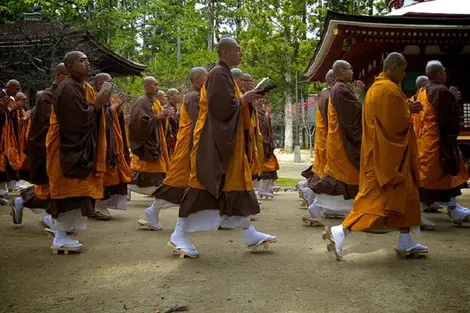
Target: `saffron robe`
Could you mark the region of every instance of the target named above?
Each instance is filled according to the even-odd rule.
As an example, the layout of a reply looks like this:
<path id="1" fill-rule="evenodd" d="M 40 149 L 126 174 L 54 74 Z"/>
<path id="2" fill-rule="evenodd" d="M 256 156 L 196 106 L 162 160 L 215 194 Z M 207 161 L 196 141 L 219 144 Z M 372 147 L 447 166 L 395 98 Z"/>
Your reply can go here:
<path id="1" fill-rule="evenodd" d="M 358 190 L 359 180 L 359 171 L 361 140 L 362 129 L 361 122 L 361 104 L 350 87 L 339 79 L 333 86 L 331 90 L 328 106 L 328 130 L 325 147 L 326 147 L 326 165 L 324 171 L 324 175 L 320 181 L 313 186 L 309 184 L 315 193 L 335 196 L 342 195 L 345 200 L 352 199 L 356 196 Z"/>
<path id="2" fill-rule="evenodd" d="M 422 129 L 418 137 L 419 160 L 420 166 L 420 194 L 421 202 L 430 205 L 435 202 L 449 202 L 451 198 L 461 195 L 461 188 L 466 188 L 469 177 L 467 169 L 463 160 L 457 143 L 457 139 L 460 129 L 460 111 L 456 98 L 445 85 L 430 81 L 420 92 L 418 98 L 423 105 L 423 110 L 421 116 Z"/>
<path id="3" fill-rule="evenodd" d="M 141 188 L 157 186 L 161 185 L 170 166 L 167 146 L 165 134 L 165 120 L 157 120 L 156 114 L 163 109 L 159 101 L 151 98 L 147 96 L 143 96 L 138 99 L 131 112 L 129 124 L 129 138 L 132 155 L 131 166 L 134 184 Z"/>
<path id="4" fill-rule="evenodd" d="M 203 210 L 219 210 L 221 215 L 234 216 L 249 216 L 261 212 L 253 188 L 251 168 L 249 158 L 249 152 L 246 147 L 253 149 L 254 138 L 250 136 L 250 105 L 242 106 L 240 101 L 241 93 L 233 78 L 229 67 L 220 60 L 215 67 L 209 72 L 206 82 L 201 91 L 200 109 L 194 132 L 193 146 L 190 157 L 191 163 L 191 172 L 189 182 L 189 187 L 180 206 L 179 217 L 183 218 Z"/>
<path id="5" fill-rule="evenodd" d="M 353 209 L 343 222 L 343 228 L 355 231 L 365 231 L 381 229 L 393 229 L 419 226 L 421 222 L 421 213 L 417 187 L 419 182 L 419 168 L 417 156 L 417 144 L 411 120 L 411 116 L 406 96 L 397 84 L 390 80 L 383 73 L 378 76 L 366 95 L 364 105 L 364 111 L 362 117 L 363 130 L 360 160 L 361 164 L 359 192 L 354 201 Z"/>
<path id="6" fill-rule="evenodd" d="M 50 204 L 48 211 L 55 218 L 61 213 L 76 209 L 81 209 L 82 215 L 89 217 L 93 216 L 94 210 L 94 200 L 103 198 L 103 178 L 106 167 L 106 141 L 105 134 L 106 128 L 104 110 L 95 108 L 92 104 L 95 100 L 94 88 L 86 82 L 84 87 L 80 82 L 69 75 L 57 88 L 53 94 L 52 111 L 50 117 L 50 124 L 46 139 L 47 167 L 47 174 L 49 178 Z"/>
<path id="7" fill-rule="evenodd" d="M 21 166 L 19 155 L 19 145 L 17 137 L 17 132 L 15 133 L 17 129 L 17 121 L 14 117 L 8 105 L 10 98 L 5 90 L 0 90 L 0 182 L 6 182 L 19 179 L 17 171 Z"/>
<path id="8" fill-rule="evenodd" d="M 171 165 L 163 184 L 152 194 L 155 198 L 164 200 L 176 204 L 180 204 L 182 200 L 189 181 L 190 171 L 190 155 L 192 144 L 193 131 L 198 117 L 200 96 L 200 89 L 194 88 L 186 94 L 183 100 L 183 104 L 180 109 L 176 146 L 171 161 Z"/>
<path id="9" fill-rule="evenodd" d="M 254 144 L 252 145 L 252 149 L 246 144 L 246 148 L 249 152 L 249 158 L 251 167 L 252 175 L 253 180 L 259 178 L 262 173 L 262 164 L 264 160 L 263 136 L 261 132 L 258 110 L 262 110 L 260 103 L 256 107 L 254 106 L 251 112 L 251 116 L 250 120 L 251 122 L 251 126 L 249 131 L 248 136 L 254 140 Z M 264 98 L 257 101 L 264 102 Z"/>

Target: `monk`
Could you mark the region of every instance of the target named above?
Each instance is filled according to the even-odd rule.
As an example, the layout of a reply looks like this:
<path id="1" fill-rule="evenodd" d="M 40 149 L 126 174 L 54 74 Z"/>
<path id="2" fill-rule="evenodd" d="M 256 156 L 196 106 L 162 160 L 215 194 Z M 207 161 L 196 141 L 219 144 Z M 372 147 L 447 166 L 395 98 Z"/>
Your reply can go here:
<path id="1" fill-rule="evenodd" d="M 180 94 L 177 89 L 172 88 L 172 89 L 167 90 L 166 94 L 168 99 L 168 103 L 165 107 L 169 113 L 167 120 L 166 131 L 166 136 L 170 159 L 172 156 L 175 148 L 177 137 L 178 130 L 179 110 L 178 106 L 181 100 Z"/>
<path id="2" fill-rule="evenodd" d="M 222 219 L 238 228 L 243 228 L 243 238 L 246 245 L 255 249 L 260 246 L 266 246 L 270 243 L 275 242 L 278 238 L 256 231 L 249 217 L 260 212 L 259 205 L 252 185 L 251 170 L 245 143 L 250 147 L 254 144 L 253 138 L 248 135 L 251 126 L 249 104 L 262 97 L 262 93 L 258 90 L 251 90 L 242 95 L 232 76 L 230 69 L 241 63 L 242 54 L 241 49 L 237 42 L 231 38 L 224 37 L 220 41 L 217 49 L 219 58 L 216 66 L 209 72 L 206 82 L 201 91 L 200 109 L 194 132 L 192 151 L 190 155 L 191 167 L 189 186 L 180 206 L 178 222 L 168 244 L 174 253 L 193 258 L 198 257 L 199 253 L 189 240 L 188 236 L 189 232 L 209 230 L 217 230 L 221 223 Z"/>
<path id="3" fill-rule="evenodd" d="M 319 96 L 315 117 L 315 130 L 314 153 L 314 164 L 301 174 L 306 178 L 306 182 L 299 182 L 297 187 L 300 194 L 307 204 L 307 207 L 314 212 L 315 206 L 312 204 L 316 196 L 311 188 L 308 187 L 309 183 L 313 183 L 323 178 L 326 164 L 326 139 L 328 131 L 328 106 L 331 89 L 335 81 L 335 76 L 332 69 L 327 72 L 325 79 L 327 86 L 321 92 Z M 309 215 L 303 217 L 304 223 L 310 224 L 311 219 L 316 219 L 309 214 Z"/>
<path id="4" fill-rule="evenodd" d="M 21 89 L 21 84 L 16 80 L 13 79 L 7 82 L 6 89 L 2 89 L 0 92 L 0 133 L 1 137 L 0 148 L 0 204 L 4 205 L 8 204 L 8 200 L 5 198 L 8 194 L 8 182 L 12 181 L 14 182 L 19 179 L 17 171 L 21 165 L 19 159 L 18 143 L 15 131 L 15 126 L 16 122 L 13 118 L 12 111 L 16 110 L 18 105 L 15 100 L 15 96 Z"/>
<path id="5" fill-rule="evenodd" d="M 156 98 L 159 102 L 161 106 L 165 107 L 167 103 L 167 96 L 165 92 L 161 90 L 158 90 Z"/>
<path id="6" fill-rule="evenodd" d="M 12 204 L 13 210 L 12 218 L 14 224 L 22 224 L 23 208 L 26 207 L 30 209 L 35 213 L 40 214 L 47 231 L 52 234 L 51 221 L 51 215 L 46 214 L 50 198 L 48 178 L 46 167 L 46 138 L 50 123 L 49 123 L 52 107 L 52 97 L 59 84 L 67 77 L 68 73 L 64 63 L 60 63 L 54 68 L 52 85 L 37 96 L 35 108 L 31 118 L 30 129 L 27 136 L 28 142 L 28 154 L 27 159 L 30 170 L 30 182 L 34 185 L 23 190 L 20 197 L 15 198 Z"/>
<path id="7" fill-rule="evenodd" d="M 164 108 L 156 98 L 158 90 L 158 85 L 157 80 L 153 77 L 149 76 L 144 79 L 144 83 L 145 95 L 138 99 L 131 112 L 129 124 L 129 138 L 132 155 L 131 167 L 133 179 L 132 183 L 129 187 L 132 191 L 151 196 L 158 186 L 162 185 L 166 174 L 170 166 L 170 160 L 166 141 L 165 130 L 166 120 L 169 114 L 168 110 Z M 145 211 L 147 217 L 152 211 L 152 205 Z"/>
<path id="8" fill-rule="evenodd" d="M 317 168 L 317 172 L 322 175 L 322 179 L 310 179 L 309 186 L 318 195 L 309 209 L 310 216 L 309 224 L 313 226 L 324 226 L 322 214 L 335 216 L 348 214 L 352 208 L 353 200 L 358 190 L 361 141 L 362 128 L 361 123 L 361 114 L 362 106 L 359 99 L 364 87 L 363 82 L 355 82 L 354 90 L 347 85 L 353 81 L 353 72 L 351 66 L 348 62 L 340 60 L 333 63 L 333 70 L 336 81 L 331 89 L 327 111 L 328 129 L 324 147 L 326 156 L 323 170 L 320 161 Z"/>
<path id="9" fill-rule="evenodd" d="M 265 190 L 260 188 L 259 175 L 260 177 L 262 171 L 263 147 L 263 140 L 259 125 L 257 109 L 265 100 L 262 98 L 251 104 L 253 109 L 250 113 L 251 126 L 249 132 L 249 136 L 253 136 L 254 140 L 253 150 L 246 146 L 246 148 L 249 154 L 250 165 L 252 174 L 253 186 L 258 192 L 258 197 L 264 196 L 272 198 L 272 194 L 269 195 L 263 191 Z M 250 74 L 246 73 L 239 74 L 240 69 L 234 68 L 231 71 L 235 81 L 240 87 L 240 91 L 244 93 L 253 89 L 254 87 L 254 82 Z M 236 77 L 240 77 L 237 80 Z M 224 224 L 222 228 L 225 228 Z"/>
<path id="10" fill-rule="evenodd" d="M 160 224 L 159 215 L 161 210 L 173 207 L 178 207 L 183 199 L 184 193 L 188 185 L 190 171 L 190 153 L 192 145 L 192 135 L 199 111 L 200 91 L 205 81 L 207 74 L 206 69 L 201 67 L 192 68 L 189 74 L 189 79 L 192 85 L 192 89 L 184 96 L 183 104 L 180 108 L 179 126 L 176 144 L 174 154 L 171 161 L 171 165 L 163 184 L 152 194 L 155 199 L 151 207 L 146 210 L 146 214 L 147 220 L 139 220 L 138 222 L 141 226 L 151 230 L 163 230 Z"/>
<path id="11" fill-rule="evenodd" d="M 106 169 L 106 127 L 103 107 L 109 100 L 112 91 L 108 90 L 99 93 L 96 97 L 92 86 L 85 82 L 89 72 L 89 62 L 87 57 L 83 52 L 73 51 L 65 55 L 64 62 L 69 74 L 56 89 L 53 94 L 49 128 L 46 139 L 46 152 L 47 156 L 46 167 L 49 180 L 50 202 L 48 210 L 54 220 L 53 225 L 55 233 L 52 246 L 53 252 L 64 251 L 81 251 L 83 244 L 67 236 L 67 231 L 71 229 L 86 229 L 87 217 L 93 217 L 95 200 L 103 199 L 103 176 Z"/>
<path id="12" fill-rule="evenodd" d="M 261 104 L 257 106 L 257 111 L 259 123 L 259 128 L 261 132 L 263 141 L 263 150 L 261 164 L 261 174 L 259 177 L 261 189 L 264 190 L 265 195 L 272 198 L 274 196 L 273 193 L 274 181 L 278 179 L 277 171 L 280 169 L 274 150 L 276 147 L 271 119 L 271 112 L 272 108 L 270 104 L 267 103 L 267 98 Z"/>
<path id="13" fill-rule="evenodd" d="M 104 191 L 103 189 L 104 198 L 96 202 L 95 209 L 94 218 L 100 220 L 109 220 L 112 218 L 108 208 L 120 210 L 127 210 L 127 185 L 132 180 L 130 164 L 130 153 L 129 149 L 125 122 L 122 107 L 126 99 L 125 93 L 120 93 L 115 97 L 110 97 L 108 102 L 103 107 L 106 118 L 106 144 L 107 148 L 106 155 L 106 170 L 103 180 Z M 112 88 L 112 76 L 106 73 L 99 73 L 94 77 L 96 90 L 98 93 L 104 88 Z"/>
<path id="14" fill-rule="evenodd" d="M 409 102 L 399 86 L 404 78 L 407 63 L 402 54 L 392 53 L 384 60 L 383 71 L 375 80 L 373 84 L 366 94 L 362 117 L 363 130 L 360 160 L 361 165 L 360 170 L 359 191 L 355 199 L 353 209 L 340 226 L 326 227 L 322 237 L 329 240 L 328 251 L 334 252 L 338 261 L 342 259 L 342 249 L 345 237 L 351 231 L 358 231 L 367 232 L 401 230 L 396 251 L 401 257 L 408 254 L 427 253 L 429 248 L 411 240 L 410 229 L 419 226 L 421 222 L 421 214 L 417 187 L 419 180 L 416 140 L 411 122 L 411 113 L 418 113 L 423 108 L 419 102 Z"/>
<path id="15" fill-rule="evenodd" d="M 460 129 L 460 112 L 459 108 L 460 94 L 455 87 L 450 89 L 445 86 L 447 79 L 446 70 L 440 61 L 430 61 L 426 67 L 426 74 L 429 78 L 428 83 L 419 91 L 418 100 L 425 106 L 421 116 L 422 127 L 418 137 L 420 172 L 420 185 L 419 192 L 421 203 L 425 206 L 436 204 L 447 205 L 448 214 L 453 222 L 457 225 L 470 221 L 470 210 L 458 204 L 455 199 L 461 194 L 461 188 L 468 188 L 467 182 L 470 177 L 458 146 L 457 139 Z"/>
<path id="16" fill-rule="evenodd" d="M 231 71 L 232 76 L 234 80 L 238 87 L 239 88 L 241 89 L 243 84 L 242 85 L 243 72 L 238 68 L 232 68 Z"/>
<path id="17" fill-rule="evenodd" d="M 30 173 L 27 158 L 26 152 L 27 148 L 27 137 L 29 129 L 30 124 L 31 110 L 25 111 L 25 106 L 28 98 L 23 92 L 18 92 L 15 96 L 15 100 L 17 103 L 17 108 L 14 112 L 14 116 L 16 117 L 18 140 L 18 147 L 20 167 L 18 173 L 21 180 L 30 181 Z M 27 188 L 17 181 L 13 184 L 15 185 L 13 189 L 22 189 Z"/>

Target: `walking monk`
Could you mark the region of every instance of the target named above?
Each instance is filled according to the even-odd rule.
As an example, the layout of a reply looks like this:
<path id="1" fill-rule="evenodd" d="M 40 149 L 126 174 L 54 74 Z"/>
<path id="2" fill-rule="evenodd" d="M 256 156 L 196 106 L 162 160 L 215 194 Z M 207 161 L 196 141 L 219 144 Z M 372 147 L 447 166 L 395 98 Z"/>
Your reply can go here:
<path id="1" fill-rule="evenodd" d="M 335 76 L 333 70 L 329 70 L 325 77 L 325 81 L 327 82 L 328 86 L 322 90 L 319 96 L 317 109 L 315 113 L 315 130 L 314 153 L 314 164 L 301 174 L 307 179 L 305 181 L 298 184 L 298 188 L 301 195 L 307 204 L 309 211 L 315 208 L 311 206 L 316 196 L 309 186 L 309 182 L 313 184 L 323 178 L 326 164 L 326 139 L 328 132 L 328 106 L 331 89 L 335 81 Z M 303 217 L 303 221 L 308 224 L 315 218 L 310 215 Z"/>
<path id="2" fill-rule="evenodd" d="M 129 186 L 131 190 L 146 195 L 151 196 L 158 186 L 162 184 L 166 174 L 169 169 L 169 157 L 165 134 L 166 119 L 169 111 L 164 108 L 156 98 L 158 90 L 158 84 L 156 78 L 148 76 L 144 80 L 145 95 L 138 99 L 131 112 L 129 124 L 129 138 L 132 155 L 131 167 L 134 185 Z M 152 209 L 152 204 L 146 211 L 148 212 Z"/>
<path id="3" fill-rule="evenodd" d="M 244 242 L 247 246 L 255 248 L 277 241 L 276 237 L 258 232 L 251 223 L 250 216 L 259 213 L 260 209 L 256 196 L 253 190 L 250 165 L 245 144 L 253 145 L 253 138 L 247 135 L 251 126 L 249 104 L 260 98 L 262 94 L 257 90 L 249 91 L 242 95 L 232 76 L 230 69 L 239 64 L 242 56 L 241 49 L 237 42 L 231 38 L 222 38 L 219 43 L 218 50 L 219 60 L 214 68 L 209 72 L 206 82 L 201 91 L 200 108 L 198 119 L 194 130 L 193 145 L 190 157 L 191 165 L 191 172 L 189 182 L 189 187 L 180 206 L 179 217 L 168 246 L 181 256 L 196 258 L 199 254 L 188 238 L 188 232 L 211 230 L 218 230 L 223 217 L 225 222 L 244 229 L 243 234 Z"/>
<path id="4" fill-rule="evenodd" d="M 106 118 L 106 143 L 107 147 L 106 156 L 106 171 L 103 178 L 104 194 L 104 198 L 96 202 L 94 218 L 101 220 L 111 220 L 111 215 L 107 208 L 122 210 L 127 210 L 127 185 L 132 179 L 130 165 L 130 153 L 128 143 L 126 128 L 122 107 L 127 96 L 123 93 L 119 93 L 116 97 L 110 97 L 108 102 L 103 107 Z M 95 83 L 97 92 L 99 92 L 104 88 L 112 88 L 112 77 L 106 73 L 100 73 L 95 76 Z"/>
<path id="5" fill-rule="evenodd" d="M 9 190 L 8 185 L 14 184 L 19 178 L 17 170 L 21 167 L 19 152 L 17 128 L 18 124 L 13 112 L 16 111 L 20 104 L 15 101 L 16 94 L 21 90 L 21 86 L 18 81 L 13 79 L 7 82 L 6 89 L 0 90 L 0 136 L 0 188 L 0 204 L 3 205 L 8 204 L 7 198 L 3 198 L 8 195 Z"/>
<path id="6" fill-rule="evenodd" d="M 421 117 L 422 126 L 418 138 L 420 173 L 420 186 L 419 191 L 421 203 L 425 206 L 430 206 L 434 204 L 442 204 L 447 206 L 449 216 L 456 225 L 470 221 L 470 210 L 456 203 L 456 197 L 461 195 L 461 188 L 468 188 L 467 181 L 469 177 L 468 172 L 458 147 L 457 139 L 460 129 L 460 111 L 457 97 L 461 94 L 452 87 L 452 93 L 445 85 L 447 79 L 446 70 L 440 61 L 430 61 L 426 67 L 426 73 L 430 80 L 420 92 L 418 98 L 424 107 Z"/>
<path id="7" fill-rule="evenodd" d="M 308 221 L 311 226 L 323 226 L 323 215 L 347 215 L 352 208 L 353 200 L 357 193 L 359 182 L 359 171 L 362 127 L 361 122 L 361 105 L 359 101 L 359 97 L 364 88 L 363 82 L 356 82 L 354 90 L 347 85 L 353 81 L 353 72 L 351 66 L 348 62 L 340 60 L 334 63 L 333 70 L 336 81 L 331 89 L 327 112 L 328 128 L 325 144 L 326 156 L 323 175 L 322 179 L 311 179 L 309 185 L 318 196 L 309 207 L 311 217 Z M 321 162 L 317 170 L 322 175 Z"/>
<path id="8" fill-rule="evenodd" d="M 53 75 L 54 80 L 51 86 L 43 91 L 37 98 L 35 108 L 31 118 L 30 130 L 28 134 L 28 154 L 27 158 L 30 170 L 30 180 L 34 185 L 23 190 L 20 197 L 15 198 L 13 202 L 13 213 L 12 215 L 14 224 L 21 224 L 23 215 L 23 207 L 26 207 L 37 213 L 41 214 L 42 219 L 49 232 L 52 232 L 51 225 L 51 216 L 45 212 L 48 207 L 50 195 L 49 190 L 49 180 L 46 167 L 46 138 L 50 123 L 49 123 L 52 107 L 52 102 L 53 94 L 61 82 L 67 77 L 68 73 L 64 63 L 60 63 L 55 67 Z"/>
<path id="9" fill-rule="evenodd" d="M 200 91 L 204 83 L 207 73 L 205 69 L 201 67 L 197 67 L 190 71 L 189 78 L 193 87 L 184 97 L 183 104 L 180 109 L 180 114 L 178 134 L 174 154 L 171 161 L 171 166 L 163 183 L 153 194 L 155 199 L 151 207 L 147 208 L 145 214 L 147 220 L 139 220 L 138 223 L 143 227 L 150 230 L 162 230 L 160 223 L 159 216 L 160 210 L 179 206 L 183 198 L 185 190 L 188 186 L 190 171 L 190 154 L 192 143 L 193 130 L 199 113 L 199 107 Z"/>
<path id="10" fill-rule="evenodd" d="M 383 70 L 366 94 L 362 119 L 363 130 L 362 139 L 359 193 L 355 199 L 353 209 L 341 225 L 326 228 L 322 238 L 329 240 L 328 251 L 334 252 L 338 261 L 342 259 L 342 250 L 345 237 L 351 231 L 364 231 L 362 232 L 401 230 L 396 251 L 402 256 L 409 254 L 428 253 L 428 248 L 413 241 L 410 236 L 410 228 L 420 226 L 421 216 L 418 192 L 419 172 L 417 156 L 417 143 L 411 123 L 411 113 L 416 113 L 423 108 L 417 102 L 409 102 L 399 86 L 404 77 L 407 63 L 404 57 L 398 53 L 391 53 L 384 61 Z"/>
<path id="11" fill-rule="evenodd" d="M 64 62 L 69 74 L 57 88 L 53 94 L 50 124 L 46 139 L 47 167 L 47 174 L 49 178 L 50 199 L 49 212 L 52 216 L 55 233 L 52 247 L 53 251 L 80 251 L 83 247 L 82 243 L 67 236 L 67 231 L 71 229 L 86 229 L 87 217 L 93 217 L 95 199 L 103 199 L 103 176 L 106 169 L 106 155 L 105 120 L 102 106 L 109 101 L 110 90 L 98 94 L 96 98 L 92 86 L 85 82 L 89 71 L 89 62 L 86 55 L 78 51 L 74 51 L 66 54 Z"/>

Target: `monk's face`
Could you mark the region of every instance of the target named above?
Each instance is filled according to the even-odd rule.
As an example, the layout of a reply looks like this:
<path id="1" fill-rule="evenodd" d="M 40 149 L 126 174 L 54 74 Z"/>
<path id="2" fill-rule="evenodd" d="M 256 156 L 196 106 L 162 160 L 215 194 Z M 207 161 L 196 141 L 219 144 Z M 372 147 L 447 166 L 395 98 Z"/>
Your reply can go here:
<path id="1" fill-rule="evenodd" d="M 242 53 L 240 46 L 236 43 L 235 42 L 232 46 L 228 47 L 224 53 L 224 55 L 225 59 L 228 64 L 228 65 L 233 67 L 239 65 L 241 62 L 243 54 Z"/>
<path id="2" fill-rule="evenodd" d="M 157 96 L 157 100 L 159 101 L 161 105 L 165 105 L 166 101 L 166 95 L 164 94 L 158 94 Z"/>
<path id="3" fill-rule="evenodd" d="M 442 71 L 438 72 L 437 77 L 438 75 L 439 80 L 443 83 L 446 83 L 447 81 L 447 75 L 445 67 Z"/>
<path id="4" fill-rule="evenodd" d="M 353 80 L 353 70 L 351 66 L 351 65 L 348 64 L 340 70 L 341 76 L 342 79 L 346 82 L 352 82 Z"/>
<path id="5" fill-rule="evenodd" d="M 25 106 L 26 102 L 26 98 L 20 98 L 22 99 L 15 100 L 16 104 L 16 108 L 19 109 L 23 109 Z"/>
<path id="6" fill-rule="evenodd" d="M 202 87 L 205 82 L 207 76 L 207 72 L 202 72 L 198 75 L 197 75 L 194 81 L 196 86 L 199 88 L 203 88 Z"/>
<path id="7" fill-rule="evenodd" d="M 176 104 L 180 102 L 180 98 L 181 98 L 179 93 L 175 93 L 173 94 L 172 94 L 170 98 L 169 97 L 169 101 L 173 104 Z"/>
<path id="8" fill-rule="evenodd" d="M 405 64 L 401 64 L 397 63 L 392 65 L 392 74 L 396 83 L 401 83 L 404 79 L 406 75 L 406 71 L 407 65 Z"/>
<path id="9" fill-rule="evenodd" d="M 8 95 L 14 97 L 20 90 L 21 89 L 21 85 L 19 84 L 12 84 L 8 86 L 7 85 L 7 90 L 6 90 Z"/>
<path id="10" fill-rule="evenodd" d="M 157 96 L 158 91 L 159 91 L 158 87 L 158 83 L 156 80 L 152 80 L 147 82 L 144 84 L 144 87 L 147 92 L 148 93 L 154 96 Z"/>
<path id="11" fill-rule="evenodd" d="M 252 78 L 248 77 L 242 77 L 241 82 L 242 86 L 242 90 L 243 89 L 246 91 L 252 90 L 254 87 L 254 83 Z"/>
<path id="12" fill-rule="evenodd" d="M 109 82 L 109 83 L 113 84 L 112 78 L 110 77 L 106 77 L 108 78 L 98 80 L 96 83 L 97 90 L 100 91 L 102 87 L 105 82 Z"/>
<path id="13" fill-rule="evenodd" d="M 81 78 L 84 78 L 88 76 L 90 67 L 89 61 L 86 55 L 82 53 L 79 53 L 74 59 L 69 69 L 69 72 Z"/>

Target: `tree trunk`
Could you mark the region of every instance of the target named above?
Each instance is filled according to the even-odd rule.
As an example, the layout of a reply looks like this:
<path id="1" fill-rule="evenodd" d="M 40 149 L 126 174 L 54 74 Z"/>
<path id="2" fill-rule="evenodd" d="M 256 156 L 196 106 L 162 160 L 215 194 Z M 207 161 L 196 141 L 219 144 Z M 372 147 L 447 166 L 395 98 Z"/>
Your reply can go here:
<path id="1" fill-rule="evenodd" d="M 180 35 L 178 35 L 177 40 L 177 54 L 176 56 L 177 60 L 177 64 L 180 65 L 181 63 L 181 39 Z"/>
<path id="2" fill-rule="evenodd" d="M 286 85 L 284 93 L 285 97 L 285 126 L 284 145 L 284 149 L 289 152 L 293 152 L 293 113 L 292 106 L 293 108 L 292 99 L 292 88 L 291 73 L 289 68 L 285 74 L 286 81 Z"/>
<path id="3" fill-rule="evenodd" d="M 207 47 L 209 52 L 212 52 L 213 48 L 213 44 L 214 24 L 213 5 L 213 0 L 207 0 L 207 14 L 208 26 L 207 43 Z"/>

